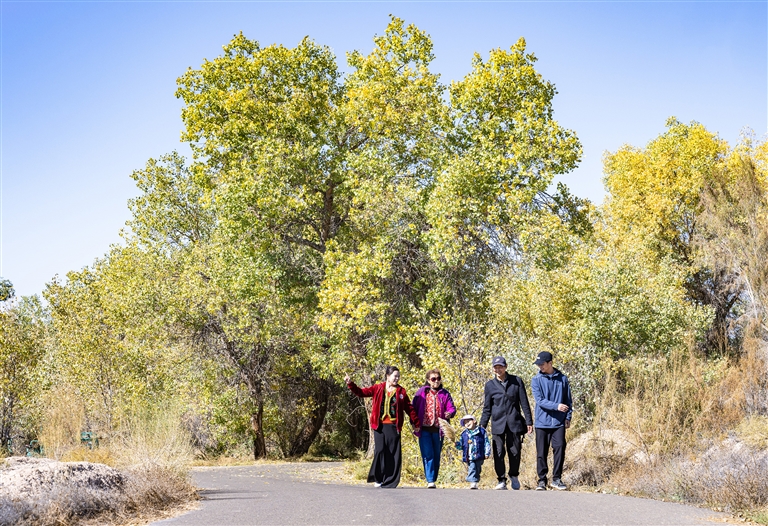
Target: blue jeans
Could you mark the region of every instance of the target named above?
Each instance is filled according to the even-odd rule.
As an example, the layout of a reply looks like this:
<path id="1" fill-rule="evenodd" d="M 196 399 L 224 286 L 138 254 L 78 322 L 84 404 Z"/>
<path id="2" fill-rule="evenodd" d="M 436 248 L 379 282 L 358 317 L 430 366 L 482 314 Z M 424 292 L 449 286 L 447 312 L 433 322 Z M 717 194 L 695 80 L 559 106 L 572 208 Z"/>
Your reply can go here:
<path id="1" fill-rule="evenodd" d="M 468 482 L 479 482 L 480 480 L 481 472 L 484 459 L 478 459 L 480 460 L 468 461 L 468 474 L 466 480 Z"/>
<path id="2" fill-rule="evenodd" d="M 439 473 L 441 453 L 443 444 L 443 440 L 440 435 L 439 431 L 435 432 L 425 431 L 422 430 L 419 439 L 419 443 L 424 469 L 426 479 L 428 483 L 435 482 Z"/>

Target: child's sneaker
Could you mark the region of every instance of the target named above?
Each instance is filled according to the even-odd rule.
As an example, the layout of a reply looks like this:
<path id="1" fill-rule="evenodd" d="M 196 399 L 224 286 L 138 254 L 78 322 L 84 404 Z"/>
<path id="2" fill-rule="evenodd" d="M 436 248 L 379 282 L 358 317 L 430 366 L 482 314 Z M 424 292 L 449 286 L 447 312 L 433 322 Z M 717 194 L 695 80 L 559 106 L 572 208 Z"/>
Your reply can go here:
<path id="1" fill-rule="evenodd" d="M 470 489 L 473 490 L 477 490 L 478 488 L 478 483 L 476 482 L 471 482 L 470 485 Z"/>

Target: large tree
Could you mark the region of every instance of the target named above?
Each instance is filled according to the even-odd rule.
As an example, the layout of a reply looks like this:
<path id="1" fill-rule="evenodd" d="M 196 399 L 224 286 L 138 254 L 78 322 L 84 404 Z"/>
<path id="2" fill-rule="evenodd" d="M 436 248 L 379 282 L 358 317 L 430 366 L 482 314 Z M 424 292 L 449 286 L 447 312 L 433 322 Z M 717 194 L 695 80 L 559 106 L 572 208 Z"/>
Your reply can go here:
<path id="1" fill-rule="evenodd" d="M 302 399 L 302 418 L 282 422 L 296 432 L 278 439 L 286 455 L 305 453 L 323 423 L 333 376 L 350 367 L 369 374 L 385 361 L 417 365 L 430 358 L 430 345 L 447 340 L 441 319 L 483 317 L 490 274 L 519 250 L 523 231 L 546 218 L 569 221 L 580 214 L 579 203 L 561 186 L 555 196 L 547 193 L 553 178 L 574 168 L 582 151 L 574 133 L 560 127 L 552 116 L 553 85 L 540 77 L 522 39 L 508 50 L 492 50 L 487 61 L 475 56 L 468 77 L 447 87 L 430 70 L 432 44 L 428 34 L 394 17 L 369 54 L 348 53 L 349 73 L 343 76 L 331 51 L 305 37 L 296 47 L 264 46 L 239 34 L 224 49 L 224 54 L 181 76 L 177 96 L 183 100 L 184 139 L 192 148 L 191 163 L 173 154 L 134 174 L 143 194 L 133 202 L 131 244 L 179 263 L 178 271 L 167 276 L 179 289 L 181 319 L 237 374 L 252 400 L 256 457 L 265 454 L 264 405 L 296 407 L 295 399 Z"/>

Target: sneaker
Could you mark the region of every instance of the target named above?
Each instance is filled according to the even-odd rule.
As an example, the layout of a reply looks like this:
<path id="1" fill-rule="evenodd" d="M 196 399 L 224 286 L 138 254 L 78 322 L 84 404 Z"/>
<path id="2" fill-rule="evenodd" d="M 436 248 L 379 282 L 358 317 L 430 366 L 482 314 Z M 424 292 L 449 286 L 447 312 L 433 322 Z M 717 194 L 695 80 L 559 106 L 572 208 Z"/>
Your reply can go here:
<path id="1" fill-rule="evenodd" d="M 539 480 L 535 489 L 537 491 L 545 491 L 546 489 L 546 481 L 544 480 Z"/>
<path id="2" fill-rule="evenodd" d="M 433 482 L 428 482 L 427 484 L 427 488 L 430 489 L 436 489 L 436 484 Z"/>
<path id="3" fill-rule="evenodd" d="M 513 476 L 510 480 L 510 484 L 512 489 L 514 490 L 518 490 L 520 489 L 520 485 L 519 480 L 517 476 Z"/>
<path id="4" fill-rule="evenodd" d="M 553 479 L 551 483 L 550 482 L 550 486 L 558 490 L 566 490 L 567 486 L 559 479 Z"/>
<path id="5" fill-rule="evenodd" d="M 477 490 L 478 488 L 478 483 L 476 482 L 471 482 L 470 485 L 470 489 L 473 490 Z"/>
<path id="6" fill-rule="evenodd" d="M 507 490 L 506 480 L 502 480 L 504 481 L 501 481 L 496 485 L 494 489 L 497 490 Z"/>
<path id="7" fill-rule="evenodd" d="M 382 483 L 378 482 L 375 482 L 374 484 L 374 488 L 380 488 L 382 487 Z"/>

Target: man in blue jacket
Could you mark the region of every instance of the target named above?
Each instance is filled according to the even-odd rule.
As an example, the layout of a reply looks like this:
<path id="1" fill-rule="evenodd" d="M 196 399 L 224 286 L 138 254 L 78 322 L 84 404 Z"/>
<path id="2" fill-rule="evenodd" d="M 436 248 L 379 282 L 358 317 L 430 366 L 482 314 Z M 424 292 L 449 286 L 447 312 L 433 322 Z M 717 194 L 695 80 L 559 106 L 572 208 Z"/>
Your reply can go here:
<path id="1" fill-rule="evenodd" d="M 553 451 L 553 463 L 552 480 L 550 486 L 559 490 L 568 489 L 561 479 L 566 446 L 565 430 L 570 427 L 572 412 L 572 396 L 568 377 L 553 367 L 553 357 L 551 353 L 545 351 L 539 353 L 534 364 L 539 367 L 540 373 L 534 376 L 531 382 L 531 387 L 535 402 L 535 436 L 537 452 L 537 460 L 538 482 L 536 490 L 546 490 L 548 469 L 547 459 L 550 445 Z"/>

